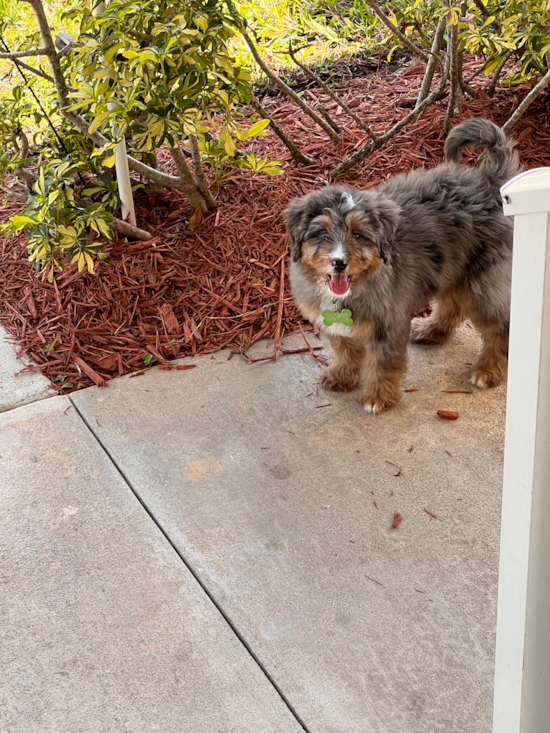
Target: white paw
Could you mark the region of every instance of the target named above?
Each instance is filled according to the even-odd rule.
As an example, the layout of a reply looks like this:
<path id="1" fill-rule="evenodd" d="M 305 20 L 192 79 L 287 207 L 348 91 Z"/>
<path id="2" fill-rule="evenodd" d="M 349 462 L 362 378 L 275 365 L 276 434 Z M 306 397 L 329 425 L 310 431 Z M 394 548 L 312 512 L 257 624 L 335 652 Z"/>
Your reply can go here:
<path id="1" fill-rule="evenodd" d="M 368 404 L 364 404 L 364 408 L 367 413 L 374 414 L 380 413 L 382 411 L 381 406 L 375 403 L 366 403 Z"/>
<path id="2" fill-rule="evenodd" d="M 474 386 L 481 389 L 486 389 L 487 385 L 483 377 L 481 376 L 472 375 L 472 376 L 469 381 Z"/>

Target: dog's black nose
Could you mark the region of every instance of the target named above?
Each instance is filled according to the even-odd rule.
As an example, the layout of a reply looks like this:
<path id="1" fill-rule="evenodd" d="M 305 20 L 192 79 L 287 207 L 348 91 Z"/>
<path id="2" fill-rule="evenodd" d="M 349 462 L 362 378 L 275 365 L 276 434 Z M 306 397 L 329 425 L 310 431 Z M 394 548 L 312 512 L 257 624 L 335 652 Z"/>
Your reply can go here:
<path id="1" fill-rule="evenodd" d="M 345 259 L 339 258 L 335 258 L 331 260 L 331 264 L 333 268 L 337 273 L 341 273 L 342 272 L 346 269 L 348 265 L 348 261 Z"/>

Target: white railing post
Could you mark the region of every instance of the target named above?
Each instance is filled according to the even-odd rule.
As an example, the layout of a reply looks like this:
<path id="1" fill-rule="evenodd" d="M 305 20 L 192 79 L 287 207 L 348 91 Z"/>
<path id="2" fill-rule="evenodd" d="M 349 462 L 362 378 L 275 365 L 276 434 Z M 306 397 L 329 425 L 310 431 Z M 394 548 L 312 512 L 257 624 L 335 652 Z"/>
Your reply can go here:
<path id="1" fill-rule="evenodd" d="M 493 733 L 550 733 L 550 213 L 550 168 L 541 168 L 519 174 L 501 188 L 505 215 L 515 216 L 508 382 L 497 627 Z"/>

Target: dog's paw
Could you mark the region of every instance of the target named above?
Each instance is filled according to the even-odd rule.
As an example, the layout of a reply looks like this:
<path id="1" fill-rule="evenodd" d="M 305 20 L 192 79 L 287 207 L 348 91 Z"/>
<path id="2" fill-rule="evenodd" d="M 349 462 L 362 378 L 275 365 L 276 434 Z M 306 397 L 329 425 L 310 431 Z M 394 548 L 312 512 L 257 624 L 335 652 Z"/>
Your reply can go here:
<path id="1" fill-rule="evenodd" d="M 504 372 L 500 369 L 496 369 L 494 370 L 481 367 L 475 367 L 472 371 L 470 379 L 471 384 L 480 389 L 492 388 L 497 386 L 504 380 Z"/>
<path id="2" fill-rule="evenodd" d="M 349 391 L 354 389 L 357 385 L 359 381 L 359 375 L 348 368 L 341 366 L 332 365 L 321 373 L 319 383 L 323 389 L 333 391 Z"/>
<path id="3" fill-rule="evenodd" d="M 387 408 L 386 406 L 376 402 L 368 402 L 362 404 L 366 412 L 370 414 L 378 414 L 386 410 Z"/>
<path id="4" fill-rule="evenodd" d="M 431 317 L 423 318 L 420 317 L 412 319 L 410 329 L 409 341 L 413 343 L 436 344 L 444 343 L 449 338 L 449 334 L 439 328 Z"/>
<path id="5" fill-rule="evenodd" d="M 378 414 L 390 409 L 396 405 L 400 397 L 400 391 L 392 386 L 385 385 L 381 385 L 363 392 L 360 400 L 366 412 L 373 414 Z"/>

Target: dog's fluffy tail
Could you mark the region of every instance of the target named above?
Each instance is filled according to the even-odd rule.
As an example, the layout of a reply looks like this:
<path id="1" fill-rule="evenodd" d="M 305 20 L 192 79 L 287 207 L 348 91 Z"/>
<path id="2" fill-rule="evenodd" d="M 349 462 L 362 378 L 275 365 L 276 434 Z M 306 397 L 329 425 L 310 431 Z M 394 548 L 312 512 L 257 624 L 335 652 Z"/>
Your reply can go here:
<path id="1" fill-rule="evenodd" d="M 459 163 L 464 147 L 476 148 L 481 147 L 486 148 L 478 159 L 479 168 L 491 178 L 494 183 L 500 186 L 516 174 L 520 169 L 519 159 L 511 141 L 507 139 L 502 130 L 489 120 L 481 118 L 474 118 L 465 121 L 451 130 L 445 144 L 445 156 L 447 162 Z"/>

